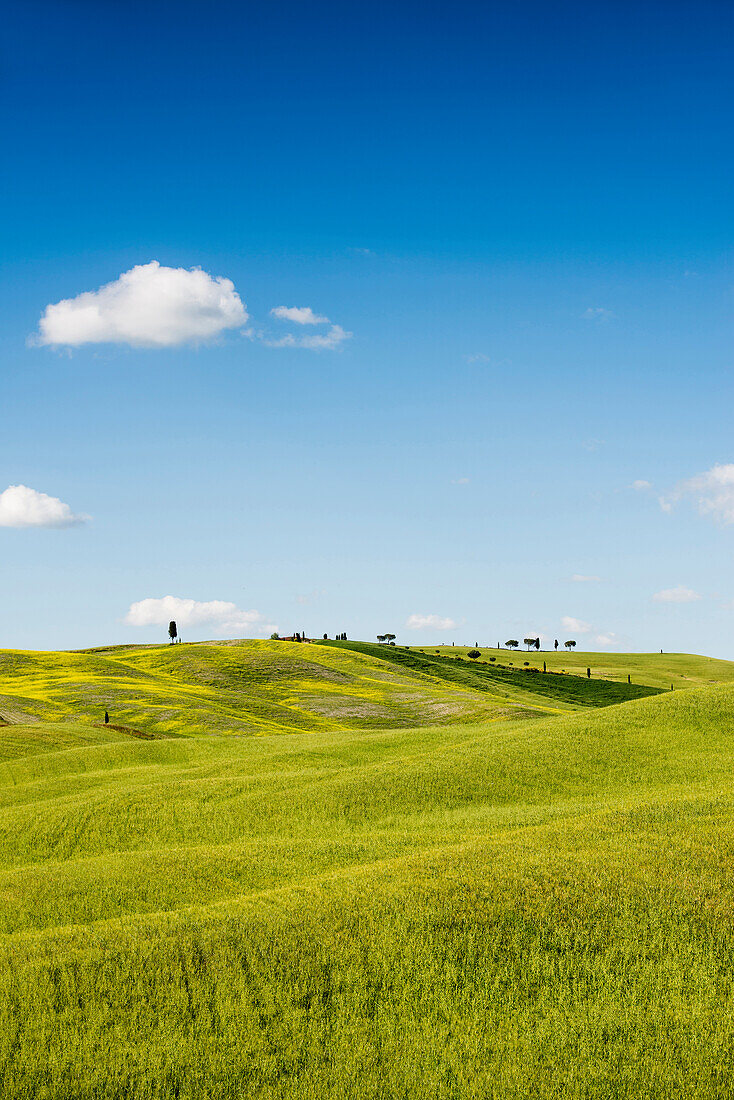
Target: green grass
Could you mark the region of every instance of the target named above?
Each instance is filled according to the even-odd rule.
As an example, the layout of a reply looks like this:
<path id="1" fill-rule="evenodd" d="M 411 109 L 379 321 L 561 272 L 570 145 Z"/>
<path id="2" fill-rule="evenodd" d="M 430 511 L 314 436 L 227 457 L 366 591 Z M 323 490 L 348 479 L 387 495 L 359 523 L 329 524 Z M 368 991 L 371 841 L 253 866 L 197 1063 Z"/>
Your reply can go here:
<path id="1" fill-rule="evenodd" d="M 527 713 L 529 709 L 503 691 L 493 695 L 396 667 L 368 654 L 335 652 L 320 646 L 283 642 L 249 641 L 236 643 L 119 647 L 73 653 L 46 653 L 0 651 L 0 716 L 18 724 L 30 720 L 100 722 L 108 709 L 113 723 L 160 735 L 194 735 L 200 733 L 299 733 L 311 730 L 360 729 L 471 721 L 484 717 L 503 717 Z"/>
<path id="2" fill-rule="evenodd" d="M 243 670 L 237 647 L 210 647 L 151 648 L 82 655 L 20 655 L 13 697 L 60 707 L 64 722 L 0 726 L 0 1078 L 4 1098 L 50 1098 L 463 1097 L 729 1097 L 734 1069 L 732 913 L 734 909 L 734 685 L 706 687 L 542 718 L 515 717 L 388 729 L 342 728 L 343 715 L 297 737 L 167 736 L 149 740 L 71 719 L 69 677 L 81 677 L 77 658 L 117 662 L 125 690 L 136 681 L 138 714 L 156 714 L 165 675 L 203 700 L 238 691 L 249 674 L 248 692 L 265 706 L 263 682 L 294 691 L 286 650 L 274 648 L 272 676 L 263 670 L 268 650 L 255 645 Z M 381 670 L 381 697 L 397 675 L 435 701 L 434 674 L 388 666 L 365 654 L 310 646 L 307 661 L 358 678 Z M 443 681 L 442 690 L 487 698 L 462 683 Z M 109 684 L 116 674 L 103 665 L 90 682 Z"/>
<path id="3" fill-rule="evenodd" d="M 325 642 L 319 644 L 366 654 L 411 671 L 431 676 L 434 680 L 457 684 L 531 705 L 567 709 L 607 706 L 660 693 L 660 687 L 623 682 L 597 674 L 590 679 L 586 674 L 587 666 L 583 666 L 583 675 L 550 670 L 542 674 L 543 662 L 542 657 L 533 664 L 518 660 L 511 666 L 512 655 L 499 656 L 493 663 L 489 658 L 496 655 L 485 653 L 482 659 L 467 658 L 469 650 L 453 648 L 435 649 L 389 646 L 360 642 Z"/>
<path id="4" fill-rule="evenodd" d="M 515 668 L 523 668 L 526 661 L 531 667 L 542 668 L 544 660 L 549 670 L 585 676 L 588 666 L 592 671 L 592 676 L 626 683 L 627 675 L 631 675 L 632 683 L 669 690 L 672 683 L 675 689 L 730 682 L 734 681 L 734 662 L 685 653 L 619 653 L 566 651 L 562 643 L 557 651 L 527 652 L 524 646 L 516 651 L 480 646 L 481 660 L 489 661 L 493 656 L 497 663 L 507 664 L 512 661 Z M 451 646 L 411 647 L 410 652 L 454 657 L 458 655 L 466 656 L 471 647 Z"/>

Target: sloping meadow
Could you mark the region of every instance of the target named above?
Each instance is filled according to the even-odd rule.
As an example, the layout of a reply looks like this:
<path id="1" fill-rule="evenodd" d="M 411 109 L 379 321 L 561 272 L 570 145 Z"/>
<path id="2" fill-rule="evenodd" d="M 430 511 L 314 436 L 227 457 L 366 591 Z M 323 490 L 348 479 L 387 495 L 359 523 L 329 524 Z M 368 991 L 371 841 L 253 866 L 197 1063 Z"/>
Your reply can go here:
<path id="1" fill-rule="evenodd" d="M 7 1097 L 390 1097 L 729 1096 L 734 1057 L 732 915 L 734 687 L 718 687 L 669 694 L 602 710 L 556 717 L 381 731 L 306 733 L 298 737 L 137 739 L 79 726 L 64 726 L 54 747 L 52 726 L 29 726 L 23 755 L 17 727 L 0 728 L 0 990 L 0 1068 Z"/>
<path id="2" fill-rule="evenodd" d="M 106 710 L 112 722 L 158 735 L 177 736 L 204 733 L 277 733 L 333 729 L 362 729 L 471 721 L 487 716 L 508 717 L 532 712 L 547 713 L 550 708 L 521 705 L 503 695 L 481 692 L 407 669 L 397 668 L 376 657 L 312 645 L 272 641 L 164 646 L 112 647 L 104 650 L 63 653 L 0 651 L 0 716 L 17 723 L 30 720 L 102 722 Z"/>

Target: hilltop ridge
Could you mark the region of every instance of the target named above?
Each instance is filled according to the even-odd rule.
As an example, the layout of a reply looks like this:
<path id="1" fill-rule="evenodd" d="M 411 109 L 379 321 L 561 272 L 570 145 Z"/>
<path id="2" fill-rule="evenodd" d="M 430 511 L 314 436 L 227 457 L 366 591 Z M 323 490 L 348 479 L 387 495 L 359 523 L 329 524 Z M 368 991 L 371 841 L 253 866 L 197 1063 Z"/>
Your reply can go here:
<path id="1" fill-rule="evenodd" d="M 700 685 L 711 671 L 721 680 L 734 679 L 734 663 L 687 655 L 597 654 L 591 680 L 583 674 L 589 654 L 562 655 L 566 672 L 560 674 L 560 654 L 502 654 L 494 665 L 487 659 L 496 651 L 487 651 L 477 664 L 465 659 L 466 649 L 388 646 L 359 642 L 321 642 L 306 644 L 281 641 L 235 640 L 167 645 L 120 646 L 61 652 L 0 650 L 0 718 L 15 724 L 33 722 L 100 722 L 107 709 L 112 723 L 148 734 L 174 736 L 202 733 L 239 734 L 385 728 L 545 715 L 589 707 L 607 706 L 664 690 L 672 680 L 678 688 Z M 634 668 L 633 684 L 628 685 L 621 669 Z M 528 670 L 545 660 L 548 674 Z"/>

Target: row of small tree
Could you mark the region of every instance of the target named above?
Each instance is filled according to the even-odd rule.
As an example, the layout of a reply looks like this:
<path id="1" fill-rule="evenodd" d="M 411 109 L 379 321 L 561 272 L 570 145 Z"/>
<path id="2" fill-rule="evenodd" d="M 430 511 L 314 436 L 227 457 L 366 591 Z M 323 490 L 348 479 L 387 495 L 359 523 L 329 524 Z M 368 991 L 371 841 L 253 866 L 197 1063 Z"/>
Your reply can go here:
<path id="1" fill-rule="evenodd" d="M 528 652 L 532 647 L 540 651 L 540 639 L 537 637 L 533 638 L 525 637 L 522 642 L 527 646 Z M 509 649 L 517 648 L 520 644 L 518 640 L 514 639 L 510 639 L 505 642 L 505 647 Z M 570 650 L 574 648 L 577 644 L 575 640 L 567 640 L 562 644 Z M 554 643 L 556 651 L 560 645 L 557 638 Z"/>
<path id="2" fill-rule="evenodd" d="M 390 633 L 379 635 L 376 636 L 379 643 L 386 643 L 391 644 L 395 639 L 397 635 Z"/>

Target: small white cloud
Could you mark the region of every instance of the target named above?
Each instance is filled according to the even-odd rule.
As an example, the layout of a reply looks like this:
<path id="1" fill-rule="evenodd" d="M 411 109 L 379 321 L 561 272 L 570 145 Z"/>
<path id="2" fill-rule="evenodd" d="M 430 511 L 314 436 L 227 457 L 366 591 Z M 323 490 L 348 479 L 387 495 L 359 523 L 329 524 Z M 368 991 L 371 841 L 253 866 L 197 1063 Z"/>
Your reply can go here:
<path id="1" fill-rule="evenodd" d="M 672 492 L 659 498 L 660 508 L 669 513 L 677 503 L 684 499 L 692 499 L 702 515 L 710 515 L 717 521 L 724 525 L 734 524 L 734 463 L 715 465 L 709 470 L 679 483 Z"/>
<path id="2" fill-rule="evenodd" d="M 33 527 L 52 528 L 66 528 L 79 525 L 87 521 L 90 517 L 86 515 L 73 513 L 69 505 L 54 497 L 20 484 L 8 486 L 0 495 L 0 527 L 23 528 Z"/>
<path id="3" fill-rule="evenodd" d="M 334 350 L 339 348 L 343 342 L 351 338 L 353 334 L 344 330 L 340 325 L 332 324 L 326 333 L 316 333 L 297 337 L 290 333 L 282 337 L 273 339 L 263 335 L 259 336 L 264 345 L 271 348 L 303 348 L 316 351 L 325 350 Z"/>
<path id="4" fill-rule="evenodd" d="M 409 616 L 406 622 L 406 628 L 413 630 L 419 630 L 431 628 L 442 630 L 455 630 L 459 624 L 450 618 L 440 616 L 433 614 L 422 614 L 414 613 Z"/>
<path id="5" fill-rule="evenodd" d="M 617 644 L 617 635 L 613 632 L 608 632 L 606 633 L 601 633 L 595 637 L 595 643 L 602 646 L 607 646 Z"/>
<path id="6" fill-rule="evenodd" d="M 469 364 L 481 363 L 486 364 L 490 363 L 490 356 L 483 353 L 478 353 L 465 356 L 466 362 Z"/>
<path id="7" fill-rule="evenodd" d="M 693 590 L 682 585 L 679 585 L 673 588 L 662 590 L 653 595 L 652 599 L 658 602 L 675 603 L 686 603 L 695 601 L 701 599 L 701 595 Z"/>
<path id="8" fill-rule="evenodd" d="M 135 627 L 164 626 L 174 619 L 180 629 L 209 623 L 217 633 L 249 631 L 257 634 L 270 633 L 276 629 L 275 625 L 265 623 L 263 614 L 255 610 L 243 610 L 231 602 L 217 600 L 205 602 L 170 596 L 159 598 L 148 598 L 131 604 L 123 622 Z"/>
<path id="9" fill-rule="evenodd" d="M 38 335 L 32 341 L 37 344 L 75 347 L 91 343 L 119 343 L 137 347 L 161 348 L 211 339 L 226 329 L 242 326 L 249 317 L 231 281 L 222 277 L 213 277 L 200 269 L 169 268 L 154 262 L 136 266 L 101 288 L 47 306 L 40 320 Z"/>
<path id="10" fill-rule="evenodd" d="M 317 351 L 338 349 L 343 342 L 352 336 L 352 332 L 346 332 L 340 325 L 331 323 L 328 317 L 315 314 L 310 307 L 290 307 L 281 306 L 271 309 L 271 315 L 280 320 L 301 325 L 331 325 L 325 333 L 296 336 L 290 333 L 278 338 L 271 338 L 265 335 L 260 335 L 261 341 L 267 346 L 273 348 L 303 348 Z"/>
<path id="11" fill-rule="evenodd" d="M 565 630 L 574 632 L 580 634 L 586 634 L 592 631 L 592 626 L 585 622 L 576 618 L 568 616 L 564 616 L 561 620 L 562 625 Z"/>
<path id="12" fill-rule="evenodd" d="M 579 583 L 599 582 L 602 579 L 597 575 L 591 575 L 573 574 L 570 578 L 572 582 Z"/>
<path id="13" fill-rule="evenodd" d="M 470 483 L 470 477 L 460 477 L 462 478 L 452 479 L 451 484 L 458 485 L 465 485 Z"/>
<path id="14" fill-rule="evenodd" d="M 329 318 L 315 314 L 310 307 L 291 307 L 279 306 L 270 310 L 271 315 L 278 319 L 291 322 L 302 325 L 308 325 L 329 324 Z"/>
<path id="15" fill-rule="evenodd" d="M 343 342 L 351 338 L 353 334 L 344 330 L 341 326 L 336 324 L 331 326 L 327 333 L 323 334 L 315 334 L 302 337 L 298 343 L 298 346 L 313 350 L 330 350 L 338 348 Z"/>
<path id="16" fill-rule="evenodd" d="M 615 315 L 611 310 L 601 307 L 590 307 L 585 310 L 582 316 L 585 319 L 600 321 L 607 321 L 615 317 Z"/>
<path id="17" fill-rule="evenodd" d="M 631 488 L 637 491 L 644 491 L 648 490 L 652 488 L 652 484 L 648 480 L 642 479 L 635 479 L 631 484 Z"/>

